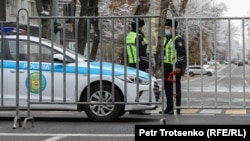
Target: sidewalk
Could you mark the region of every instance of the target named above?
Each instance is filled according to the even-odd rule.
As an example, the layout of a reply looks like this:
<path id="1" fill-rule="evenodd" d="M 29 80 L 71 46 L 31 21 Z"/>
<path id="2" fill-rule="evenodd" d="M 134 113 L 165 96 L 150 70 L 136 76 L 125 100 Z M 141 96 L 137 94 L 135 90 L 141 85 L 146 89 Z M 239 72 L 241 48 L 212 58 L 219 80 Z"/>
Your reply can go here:
<path id="1" fill-rule="evenodd" d="M 178 115 L 158 114 L 160 113 L 158 112 L 162 110 L 160 109 L 152 111 L 151 110 L 151 115 L 155 119 L 159 118 L 159 124 L 168 125 L 176 124 L 187 125 L 192 125 L 196 124 L 203 125 L 209 125 L 213 124 L 222 125 L 232 124 L 241 125 L 250 125 L 250 109 L 182 109 L 180 115 Z"/>

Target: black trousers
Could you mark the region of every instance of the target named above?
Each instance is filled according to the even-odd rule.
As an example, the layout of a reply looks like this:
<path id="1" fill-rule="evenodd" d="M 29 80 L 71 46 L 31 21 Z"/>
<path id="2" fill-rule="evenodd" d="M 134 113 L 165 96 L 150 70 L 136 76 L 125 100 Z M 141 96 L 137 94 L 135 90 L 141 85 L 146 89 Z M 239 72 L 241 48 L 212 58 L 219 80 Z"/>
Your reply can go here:
<path id="1" fill-rule="evenodd" d="M 172 64 L 164 64 L 164 79 L 165 77 L 164 83 L 165 95 L 167 99 L 167 103 L 166 101 L 167 106 L 165 110 L 173 110 L 174 103 L 173 100 L 173 82 L 167 80 L 167 79 L 172 71 L 173 69 L 173 68 Z M 181 106 L 181 78 L 182 74 L 175 74 L 175 79 L 176 77 L 175 81 L 176 91 L 175 91 L 177 95 L 176 96 L 176 106 Z M 173 80 L 173 76 L 171 79 Z"/>
<path id="2" fill-rule="evenodd" d="M 146 72 L 147 67 L 145 67 L 139 63 L 139 70 L 145 71 Z M 135 68 L 137 68 L 137 67 L 136 63 L 129 63 L 128 66 Z"/>

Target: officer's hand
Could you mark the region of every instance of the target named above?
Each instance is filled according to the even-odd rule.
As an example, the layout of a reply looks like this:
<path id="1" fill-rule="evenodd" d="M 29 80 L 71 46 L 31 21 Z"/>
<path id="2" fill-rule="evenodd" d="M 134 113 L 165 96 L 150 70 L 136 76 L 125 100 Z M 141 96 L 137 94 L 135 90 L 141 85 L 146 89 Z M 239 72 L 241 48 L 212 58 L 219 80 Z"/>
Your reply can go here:
<path id="1" fill-rule="evenodd" d="M 180 68 L 176 68 L 175 71 L 176 75 L 177 74 L 181 73 L 181 69 Z"/>

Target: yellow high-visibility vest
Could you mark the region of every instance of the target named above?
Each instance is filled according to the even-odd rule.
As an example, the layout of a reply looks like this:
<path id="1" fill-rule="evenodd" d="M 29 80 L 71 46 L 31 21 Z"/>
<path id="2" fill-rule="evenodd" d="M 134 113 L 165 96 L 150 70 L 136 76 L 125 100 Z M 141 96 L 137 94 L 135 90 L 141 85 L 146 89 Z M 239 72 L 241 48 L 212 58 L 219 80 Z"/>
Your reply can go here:
<path id="1" fill-rule="evenodd" d="M 137 49 L 135 40 L 137 35 L 136 36 L 136 32 L 129 32 L 129 33 L 126 38 L 126 47 L 128 58 L 128 62 L 131 63 L 136 63 L 140 61 L 139 57 L 137 55 Z M 145 38 L 143 38 L 144 42 L 146 42 Z M 142 36 L 140 33 L 139 36 Z"/>
<path id="2" fill-rule="evenodd" d="M 172 64 L 176 63 L 177 59 L 177 53 L 175 48 L 173 44 L 174 42 L 175 44 L 175 39 L 177 39 L 177 38 L 182 36 L 179 35 L 175 36 L 174 41 L 173 41 L 172 37 L 164 48 L 165 53 L 164 56 L 164 63 L 168 63 Z M 164 41 L 164 46 L 166 43 L 167 39 L 165 36 Z"/>

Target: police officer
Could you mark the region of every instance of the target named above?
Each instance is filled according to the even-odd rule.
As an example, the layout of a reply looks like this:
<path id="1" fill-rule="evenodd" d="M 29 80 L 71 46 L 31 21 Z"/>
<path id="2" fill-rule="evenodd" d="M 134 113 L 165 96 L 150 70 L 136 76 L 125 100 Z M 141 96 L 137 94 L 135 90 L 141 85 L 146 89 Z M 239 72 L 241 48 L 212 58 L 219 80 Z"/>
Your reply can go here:
<path id="1" fill-rule="evenodd" d="M 168 78 L 171 72 L 175 72 L 176 95 L 176 106 L 181 106 L 181 78 L 184 74 L 186 67 L 186 53 L 185 42 L 183 38 L 178 34 L 176 33 L 176 29 L 178 25 L 178 21 L 174 21 L 174 25 L 171 19 L 166 19 L 165 23 L 165 27 L 164 48 L 164 78 Z M 173 82 L 169 81 L 166 79 L 164 79 L 164 85 L 165 93 L 167 100 L 167 106 L 165 110 L 164 108 L 164 113 L 167 114 L 173 114 L 173 86 Z M 180 109 L 177 109 L 177 114 L 180 114 Z M 173 27 L 174 29 L 175 34 L 173 34 L 172 29 Z M 173 68 L 173 64 L 175 64 L 175 68 Z"/>
<path id="2" fill-rule="evenodd" d="M 146 71 L 149 67 L 149 60 L 147 56 L 146 49 L 147 51 L 147 41 L 146 41 L 144 33 L 143 34 L 142 29 L 145 24 L 144 20 L 141 18 L 134 18 L 132 22 L 131 23 L 131 30 L 128 34 L 126 38 L 126 50 L 128 62 L 128 66 L 132 67 L 137 68 L 137 63 L 139 67 L 139 70 Z M 130 114 L 147 115 L 151 114 L 149 113 L 147 113 L 143 110 L 139 110 L 141 111 L 131 111 Z M 137 53 L 138 51 L 138 55 Z M 139 54 L 139 58 L 138 56 Z"/>
<path id="3" fill-rule="evenodd" d="M 136 68 L 137 67 L 136 64 L 139 63 L 139 69 L 143 71 L 146 71 L 149 67 L 149 60 L 147 56 L 146 49 L 147 51 L 147 41 L 146 41 L 144 33 L 143 34 L 142 29 L 145 24 L 144 20 L 141 18 L 136 19 L 138 20 L 134 19 L 131 23 L 131 30 L 128 34 L 126 38 L 126 47 L 128 62 L 128 66 Z M 138 24 L 135 23 L 138 22 Z M 137 41 L 138 38 L 138 43 Z M 138 55 L 137 54 L 138 51 Z M 137 56 L 139 55 L 139 57 Z"/>

